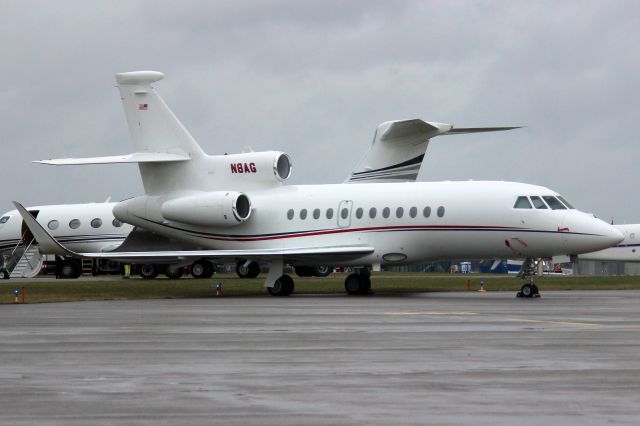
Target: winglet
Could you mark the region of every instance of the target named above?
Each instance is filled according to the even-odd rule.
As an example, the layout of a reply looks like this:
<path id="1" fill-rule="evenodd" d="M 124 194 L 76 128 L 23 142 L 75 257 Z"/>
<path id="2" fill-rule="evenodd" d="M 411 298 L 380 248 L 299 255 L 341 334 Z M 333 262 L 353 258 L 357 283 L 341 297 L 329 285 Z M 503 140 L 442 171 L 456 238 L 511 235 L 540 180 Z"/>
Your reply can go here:
<path id="1" fill-rule="evenodd" d="M 84 257 L 64 247 L 51 236 L 48 231 L 43 228 L 36 220 L 31 213 L 30 213 L 18 202 L 14 201 L 13 203 L 23 219 L 25 223 L 35 238 L 39 245 L 41 251 L 48 254 L 52 254 L 68 256 L 79 258 Z"/>

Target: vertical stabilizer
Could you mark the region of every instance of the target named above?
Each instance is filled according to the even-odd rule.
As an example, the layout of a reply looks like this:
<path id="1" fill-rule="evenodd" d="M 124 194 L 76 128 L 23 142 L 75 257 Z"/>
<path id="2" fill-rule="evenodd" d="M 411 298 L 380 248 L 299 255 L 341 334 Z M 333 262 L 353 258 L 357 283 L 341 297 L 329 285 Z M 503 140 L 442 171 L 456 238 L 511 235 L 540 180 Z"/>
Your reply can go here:
<path id="1" fill-rule="evenodd" d="M 424 160 L 425 154 L 431 138 L 436 136 L 503 131 L 515 129 L 520 127 L 491 127 L 457 128 L 450 124 L 423 121 L 419 119 L 410 119 L 385 122 L 379 125 L 376 131 L 373 142 L 369 150 L 346 182 L 385 182 L 416 181 Z"/>
<path id="2" fill-rule="evenodd" d="M 449 131 L 453 126 L 449 124 L 426 122 L 419 119 L 411 119 L 386 122 L 379 125 L 376 131 L 372 145 L 352 175 L 348 178 L 346 182 L 383 182 L 416 181 L 430 138 Z"/>
<path id="3" fill-rule="evenodd" d="M 179 154 L 186 154 L 192 157 L 202 156 L 203 151 L 150 84 L 165 77 L 163 73 L 154 71 L 136 71 L 116 74 L 116 79 L 123 104 L 126 117 L 136 152 L 155 152 Z"/>
<path id="4" fill-rule="evenodd" d="M 151 85 L 165 77 L 163 73 L 154 71 L 136 71 L 116 74 L 116 78 L 132 140 L 137 153 L 156 153 L 186 156 L 191 160 L 178 163 L 163 162 L 147 163 L 139 163 L 140 172 L 146 194 L 150 194 L 166 192 L 183 187 L 189 188 L 196 185 L 201 178 L 196 164 L 199 160 L 206 157 L 205 153 Z"/>

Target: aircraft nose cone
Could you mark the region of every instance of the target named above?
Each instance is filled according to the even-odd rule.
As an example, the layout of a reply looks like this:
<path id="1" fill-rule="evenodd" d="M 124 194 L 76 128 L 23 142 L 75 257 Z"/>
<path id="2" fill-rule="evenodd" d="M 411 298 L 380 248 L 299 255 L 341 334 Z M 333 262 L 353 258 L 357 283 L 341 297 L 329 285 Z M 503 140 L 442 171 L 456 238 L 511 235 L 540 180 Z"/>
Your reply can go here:
<path id="1" fill-rule="evenodd" d="M 618 244 L 624 240 L 624 234 L 618 229 L 610 225 L 610 230 L 609 228 L 607 235 L 606 233 L 606 237 L 612 246 L 613 245 Z"/>
<path id="2" fill-rule="evenodd" d="M 574 253 L 586 253 L 605 249 L 614 246 L 624 239 L 623 233 L 615 227 L 595 217 L 591 214 L 580 212 L 573 212 L 567 216 L 564 225 L 566 229 L 570 229 L 574 235 L 567 235 L 565 240 L 567 249 Z"/>

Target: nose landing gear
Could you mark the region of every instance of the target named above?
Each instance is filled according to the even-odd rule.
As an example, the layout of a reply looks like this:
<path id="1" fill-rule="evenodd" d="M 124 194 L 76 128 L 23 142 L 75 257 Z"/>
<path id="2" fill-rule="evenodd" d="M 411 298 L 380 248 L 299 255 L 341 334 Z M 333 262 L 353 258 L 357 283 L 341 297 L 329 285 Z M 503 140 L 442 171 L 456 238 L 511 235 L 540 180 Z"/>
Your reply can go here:
<path id="1" fill-rule="evenodd" d="M 534 282 L 534 277 L 539 271 L 542 265 L 542 259 L 527 258 L 524 262 L 520 271 L 517 276 L 522 279 L 527 281 L 521 288 L 521 289 L 516 295 L 516 297 L 533 298 L 541 297 L 538 287 Z"/>

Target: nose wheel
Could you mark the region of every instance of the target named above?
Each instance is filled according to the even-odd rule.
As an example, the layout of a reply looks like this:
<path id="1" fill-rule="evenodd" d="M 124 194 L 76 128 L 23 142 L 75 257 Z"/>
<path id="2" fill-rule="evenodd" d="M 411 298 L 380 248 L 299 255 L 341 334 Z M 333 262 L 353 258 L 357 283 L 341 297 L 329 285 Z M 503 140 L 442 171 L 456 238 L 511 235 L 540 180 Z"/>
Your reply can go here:
<path id="1" fill-rule="evenodd" d="M 520 271 L 517 276 L 518 277 L 529 282 L 524 284 L 516 295 L 517 297 L 528 298 L 534 298 L 541 297 L 538 287 L 534 282 L 534 276 L 538 273 L 540 268 L 542 265 L 542 259 L 536 259 L 528 258 L 524 262 Z"/>
<path id="2" fill-rule="evenodd" d="M 532 283 L 527 283 L 529 284 L 524 284 L 521 288 L 521 290 L 517 293 L 517 297 L 522 297 L 529 298 L 540 297 L 539 289 L 538 289 L 537 285 L 536 285 Z"/>

